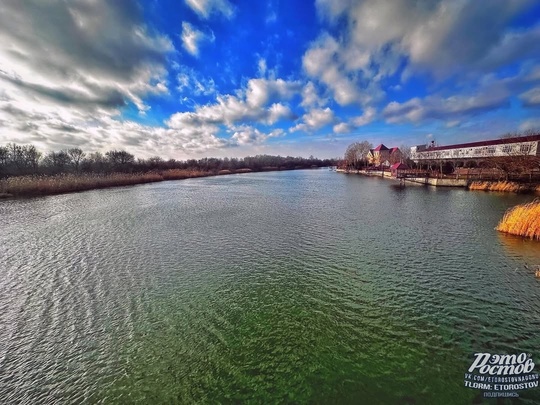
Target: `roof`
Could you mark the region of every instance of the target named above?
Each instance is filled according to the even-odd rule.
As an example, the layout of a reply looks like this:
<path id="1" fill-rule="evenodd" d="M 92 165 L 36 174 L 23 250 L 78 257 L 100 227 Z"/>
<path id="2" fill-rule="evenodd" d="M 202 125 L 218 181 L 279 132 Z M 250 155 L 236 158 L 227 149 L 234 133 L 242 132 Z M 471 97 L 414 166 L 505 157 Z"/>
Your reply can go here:
<path id="1" fill-rule="evenodd" d="M 397 147 L 392 147 L 390 150 L 390 154 L 391 154 L 399 150 L 399 148 Z"/>
<path id="2" fill-rule="evenodd" d="M 409 169 L 408 165 L 407 165 L 403 163 L 395 163 L 390 167 L 392 171 L 393 170 L 405 170 Z"/>
<path id="3" fill-rule="evenodd" d="M 422 150 L 422 152 L 427 151 L 432 151 L 463 148 L 471 147 L 490 146 L 504 144 L 523 142 L 540 141 L 540 134 L 535 135 L 520 137 L 504 138 L 493 140 L 481 141 L 477 142 L 467 143 L 444 146 L 433 147 Z"/>
<path id="4" fill-rule="evenodd" d="M 383 144 L 381 144 L 374 149 L 372 150 L 376 151 L 389 150 L 384 144 Z"/>

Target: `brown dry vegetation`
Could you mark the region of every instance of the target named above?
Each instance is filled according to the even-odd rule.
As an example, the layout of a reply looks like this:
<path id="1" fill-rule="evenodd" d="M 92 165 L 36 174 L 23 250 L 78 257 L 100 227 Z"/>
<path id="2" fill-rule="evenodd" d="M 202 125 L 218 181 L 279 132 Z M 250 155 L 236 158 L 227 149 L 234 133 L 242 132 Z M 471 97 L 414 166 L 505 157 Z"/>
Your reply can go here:
<path id="1" fill-rule="evenodd" d="M 171 169 L 165 171 L 159 172 L 163 179 L 164 180 L 180 180 L 190 178 L 204 177 L 209 176 L 214 174 L 212 172 L 192 169 Z"/>
<path id="2" fill-rule="evenodd" d="M 537 200 L 530 203 L 517 206 L 507 211 L 496 229 L 499 231 L 521 236 L 533 239 L 540 240 L 540 200 Z"/>
<path id="3" fill-rule="evenodd" d="M 508 181 L 499 181 L 495 182 L 485 181 L 474 181 L 469 186 L 469 190 L 491 191 L 506 192 L 522 192 L 530 190 L 527 186 L 521 185 L 517 183 Z"/>
<path id="4" fill-rule="evenodd" d="M 211 172 L 205 172 L 197 170 L 188 170 L 174 169 L 161 172 L 139 173 L 130 174 L 124 173 L 114 173 L 105 175 L 97 174 L 66 174 L 51 176 L 24 176 L 12 177 L 0 180 L 0 197 L 48 195 L 102 188 L 140 184 L 168 180 L 176 180 L 213 175 Z"/>

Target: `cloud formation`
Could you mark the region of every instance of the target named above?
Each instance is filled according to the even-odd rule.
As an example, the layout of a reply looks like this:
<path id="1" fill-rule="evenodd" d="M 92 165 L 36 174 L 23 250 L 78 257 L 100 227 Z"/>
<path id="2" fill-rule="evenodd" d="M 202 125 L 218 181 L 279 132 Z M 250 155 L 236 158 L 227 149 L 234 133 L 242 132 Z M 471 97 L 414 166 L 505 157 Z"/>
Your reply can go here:
<path id="1" fill-rule="evenodd" d="M 283 136 L 285 132 L 281 129 L 276 129 L 267 133 L 262 133 L 259 129 L 246 125 L 241 126 L 232 128 L 232 131 L 234 131 L 233 135 L 231 139 L 234 143 L 241 146 L 244 145 L 260 144 L 266 141 L 270 138 Z"/>
<path id="2" fill-rule="evenodd" d="M 197 57 L 199 54 L 199 49 L 202 43 L 207 42 L 214 42 L 215 38 L 213 34 L 207 34 L 197 29 L 191 24 L 187 22 L 182 22 L 182 30 L 181 37 L 184 49 L 193 56 Z"/>
<path id="3" fill-rule="evenodd" d="M 214 0 L 188 0 L 177 2 L 58 0 L 39 1 L 5 0 L 0 5 L 0 142 L 30 142 L 44 150 L 80 146 L 89 151 L 123 147 L 140 156 L 185 157 L 198 154 L 256 150 L 299 143 L 323 145 L 322 139 L 340 142 L 349 137 L 331 134 L 366 134 L 410 137 L 411 130 L 423 134 L 457 133 L 485 128 L 529 128 L 535 121 L 540 101 L 540 24 L 527 11 L 540 12 L 534 0 L 493 0 L 485 3 L 472 0 L 316 0 L 314 4 L 293 0 L 286 7 L 274 1 L 262 5 L 246 1 Z M 303 8 L 302 25 L 293 10 Z M 212 52 L 204 52 L 204 47 L 213 41 Z M 385 139 L 370 139 L 374 144 Z"/>
<path id="4" fill-rule="evenodd" d="M 211 78 L 206 78 L 194 70 L 186 67 L 181 67 L 177 77 L 178 84 L 177 88 L 180 93 L 189 96 L 207 96 L 215 94 L 217 91 L 215 81 Z"/>
<path id="5" fill-rule="evenodd" d="M 358 104 L 371 105 L 382 100 L 385 95 L 384 81 L 396 74 L 401 74 L 401 80 L 405 81 L 413 74 L 426 74 L 438 82 L 460 74 L 475 80 L 494 69 L 524 58 L 537 59 L 540 55 L 540 48 L 534 45 L 540 40 L 540 25 L 525 29 L 507 29 L 509 21 L 532 5 L 531 0 L 518 0 L 514 1 L 494 0 L 488 4 L 472 1 L 457 1 L 439 0 L 430 2 L 411 0 L 367 0 L 359 1 L 337 0 L 316 0 L 317 10 L 321 19 L 335 29 L 340 27 L 339 36 L 324 31 L 311 45 L 303 57 L 303 68 L 308 75 L 326 86 L 340 105 Z"/>
<path id="6" fill-rule="evenodd" d="M 54 1 L 29 5 L 22 7 L 19 0 L 6 0 L 0 6 L 0 60 L 1 78 L 7 91 L 13 98 L 21 98 L 23 94 L 32 93 L 34 101 L 70 103 L 89 108 L 102 108 L 116 107 L 127 102 L 134 102 L 141 110 L 146 109 L 142 99 L 146 94 L 167 92 L 164 63 L 168 54 L 174 49 L 168 37 L 152 33 L 143 23 L 141 11 L 135 3 L 96 1 L 91 4 L 81 1 L 70 2 Z"/>
<path id="7" fill-rule="evenodd" d="M 234 16 L 235 10 L 234 6 L 227 0 L 185 0 L 187 5 L 201 17 L 207 19 L 213 14 L 222 14 L 225 18 L 230 19 Z"/>
<path id="8" fill-rule="evenodd" d="M 334 113 L 329 107 L 324 109 L 320 108 L 311 110 L 302 117 L 303 122 L 296 125 L 289 131 L 293 132 L 298 131 L 302 131 L 311 132 L 333 122 L 335 118 Z"/>
<path id="9" fill-rule="evenodd" d="M 197 130 L 150 126 L 117 119 L 120 109 L 132 103 L 141 114 L 147 113 L 151 107 L 143 101 L 147 95 L 165 95 L 169 93 L 166 64 L 168 55 L 175 50 L 169 37 L 154 32 L 144 24 L 141 10 L 135 2 L 81 1 L 51 1 L 28 4 L 22 8 L 19 0 L 7 0 L 0 5 L 0 119 L 2 126 L 0 141 L 32 142 L 46 150 L 77 146 L 84 147 L 88 150 L 102 150 L 110 148 L 129 148 L 143 156 L 160 152 L 167 156 L 175 149 L 191 151 L 223 146 L 224 142 L 215 137 L 215 128 L 202 127 Z"/>

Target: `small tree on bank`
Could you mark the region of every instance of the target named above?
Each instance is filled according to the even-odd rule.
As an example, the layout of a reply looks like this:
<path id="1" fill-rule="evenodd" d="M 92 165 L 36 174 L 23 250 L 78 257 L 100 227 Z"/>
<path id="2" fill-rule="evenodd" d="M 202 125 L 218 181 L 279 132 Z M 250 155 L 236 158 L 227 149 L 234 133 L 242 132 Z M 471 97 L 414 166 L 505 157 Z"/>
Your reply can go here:
<path id="1" fill-rule="evenodd" d="M 347 168 L 357 170 L 366 164 L 367 159 L 367 155 L 373 147 L 373 145 L 367 141 L 363 141 L 361 142 L 354 142 L 348 146 L 345 152 L 344 160 Z"/>

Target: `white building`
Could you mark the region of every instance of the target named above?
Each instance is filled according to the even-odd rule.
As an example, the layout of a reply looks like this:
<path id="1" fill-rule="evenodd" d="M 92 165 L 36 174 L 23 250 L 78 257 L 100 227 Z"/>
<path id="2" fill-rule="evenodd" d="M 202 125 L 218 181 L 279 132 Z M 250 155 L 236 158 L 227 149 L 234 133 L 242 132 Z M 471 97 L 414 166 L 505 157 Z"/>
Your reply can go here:
<path id="1" fill-rule="evenodd" d="M 540 157 L 540 135 L 534 135 L 521 137 L 508 138 L 444 146 L 422 145 L 411 147 L 411 159 L 417 163 L 424 161 L 458 160 L 477 159 L 483 159 L 499 157 L 520 156 L 535 156 Z"/>

